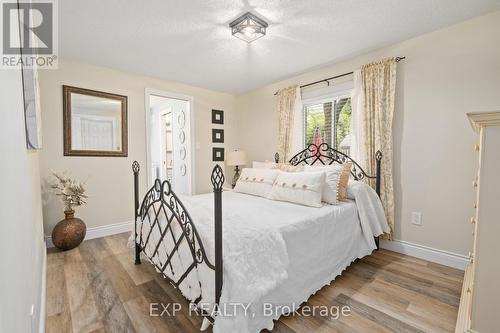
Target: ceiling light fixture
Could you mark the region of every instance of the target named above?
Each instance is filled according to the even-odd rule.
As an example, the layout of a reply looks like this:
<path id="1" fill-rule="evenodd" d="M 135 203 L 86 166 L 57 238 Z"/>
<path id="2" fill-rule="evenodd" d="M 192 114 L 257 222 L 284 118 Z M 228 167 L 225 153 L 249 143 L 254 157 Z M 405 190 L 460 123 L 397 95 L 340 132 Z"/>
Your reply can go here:
<path id="1" fill-rule="evenodd" d="M 232 35 L 249 43 L 264 36 L 266 33 L 266 28 L 268 27 L 268 23 L 251 13 L 247 12 L 229 24 L 230 29 L 231 27 Z"/>

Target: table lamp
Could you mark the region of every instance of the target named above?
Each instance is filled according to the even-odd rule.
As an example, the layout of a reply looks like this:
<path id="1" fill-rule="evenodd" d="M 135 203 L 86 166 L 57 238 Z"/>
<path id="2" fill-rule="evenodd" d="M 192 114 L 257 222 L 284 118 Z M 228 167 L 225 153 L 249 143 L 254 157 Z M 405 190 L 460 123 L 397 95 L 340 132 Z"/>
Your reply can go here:
<path id="1" fill-rule="evenodd" d="M 242 151 L 238 151 L 237 150 L 229 152 L 228 152 L 227 156 L 226 163 L 229 166 L 235 166 L 235 173 L 232 182 L 232 188 L 234 188 L 238 179 L 239 179 L 240 175 L 240 171 L 239 166 L 242 166 L 246 164 L 246 153 Z"/>

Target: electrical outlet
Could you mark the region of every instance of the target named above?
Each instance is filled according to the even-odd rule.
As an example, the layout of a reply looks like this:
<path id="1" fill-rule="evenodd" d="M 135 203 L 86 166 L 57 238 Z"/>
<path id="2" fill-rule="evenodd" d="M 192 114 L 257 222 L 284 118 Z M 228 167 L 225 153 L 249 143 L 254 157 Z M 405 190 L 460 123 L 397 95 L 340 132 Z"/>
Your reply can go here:
<path id="1" fill-rule="evenodd" d="M 422 224 L 422 213 L 420 212 L 412 212 L 411 215 L 411 222 L 414 226 L 415 225 L 421 226 Z"/>

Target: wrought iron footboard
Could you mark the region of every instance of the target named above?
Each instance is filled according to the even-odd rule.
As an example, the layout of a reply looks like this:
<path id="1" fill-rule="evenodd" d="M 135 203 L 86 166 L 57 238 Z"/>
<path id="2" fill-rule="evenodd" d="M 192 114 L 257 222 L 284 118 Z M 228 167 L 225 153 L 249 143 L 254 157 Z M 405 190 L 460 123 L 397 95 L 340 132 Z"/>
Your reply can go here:
<path id="1" fill-rule="evenodd" d="M 177 289 L 192 271 L 200 265 L 204 264 L 215 272 L 215 307 L 219 304 L 223 281 L 222 240 L 222 188 L 224 181 L 224 175 L 220 166 L 216 165 L 212 171 L 211 178 L 214 194 L 215 242 L 215 263 L 210 262 L 194 222 L 183 204 L 172 190 L 171 185 L 168 181 L 161 182 L 158 178 L 152 187 L 148 190 L 140 205 L 139 198 L 139 178 L 140 166 L 138 162 L 134 160 L 132 167 L 134 176 L 135 250 L 135 264 L 141 264 L 140 255 L 141 251 L 172 285 Z M 183 245 L 188 247 L 191 256 L 188 263 L 184 263 L 185 271 L 176 273 L 172 262 L 174 257 L 179 254 L 180 249 Z M 202 297 L 202 286 L 199 280 L 200 287 L 200 296 L 195 300 L 189 300 L 198 305 Z M 167 250 L 164 240 L 167 236 L 173 247 Z M 165 258 L 160 258 L 160 245 L 165 253 Z M 153 232 L 157 232 L 159 239 L 154 240 Z M 148 230 L 144 229 L 146 222 Z"/>

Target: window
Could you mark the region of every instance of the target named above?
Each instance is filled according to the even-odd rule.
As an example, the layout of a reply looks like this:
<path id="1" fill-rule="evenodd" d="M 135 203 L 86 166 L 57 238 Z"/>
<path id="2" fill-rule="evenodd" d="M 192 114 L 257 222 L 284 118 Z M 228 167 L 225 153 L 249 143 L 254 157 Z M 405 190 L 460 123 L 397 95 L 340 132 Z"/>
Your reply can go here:
<path id="1" fill-rule="evenodd" d="M 329 99 L 324 99 L 304 105 L 304 142 L 306 147 L 313 142 L 317 144 L 327 142 L 331 147 L 349 155 L 351 145 L 350 141 L 351 117 L 352 112 L 351 103 L 351 97 L 345 95 Z"/>

